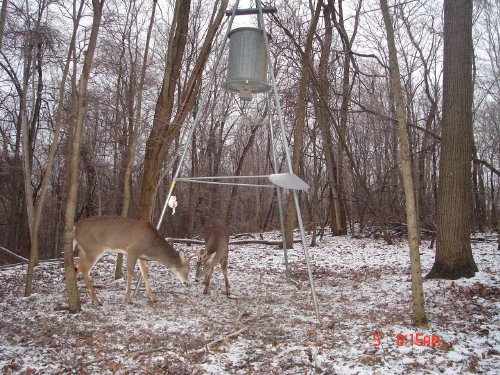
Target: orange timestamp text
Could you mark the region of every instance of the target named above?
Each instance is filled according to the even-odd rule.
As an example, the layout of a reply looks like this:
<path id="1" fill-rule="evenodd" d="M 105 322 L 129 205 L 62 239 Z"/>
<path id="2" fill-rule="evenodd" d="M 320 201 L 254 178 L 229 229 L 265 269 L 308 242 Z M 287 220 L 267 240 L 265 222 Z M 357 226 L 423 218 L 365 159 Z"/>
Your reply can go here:
<path id="1" fill-rule="evenodd" d="M 426 335 L 421 333 L 414 333 L 406 334 L 400 333 L 396 335 L 396 345 L 401 347 L 402 346 L 426 346 L 428 347 L 441 346 L 441 336 Z M 374 346 L 380 346 L 381 344 L 382 333 L 374 333 L 373 338 L 374 342 L 373 343 Z"/>

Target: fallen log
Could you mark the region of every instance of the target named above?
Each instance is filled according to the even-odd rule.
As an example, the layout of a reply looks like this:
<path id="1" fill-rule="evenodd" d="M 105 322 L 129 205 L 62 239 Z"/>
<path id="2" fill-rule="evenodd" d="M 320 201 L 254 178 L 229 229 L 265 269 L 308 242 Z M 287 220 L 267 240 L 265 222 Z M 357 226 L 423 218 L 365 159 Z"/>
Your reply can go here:
<path id="1" fill-rule="evenodd" d="M 246 244 L 253 244 L 276 245 L 282 245 L 282 240 L 263 240 L 247 239 L 245 240 L 230 240 L 228 244 L 235 244 L 239 245 Z M 204 245 L 204 241 L 200 240 L 189 239 L 175 238 L 166 238 L 167 241 L 175 243 L 180 243 L 193 244 Z M 302 242 L 298 239 L 292 242 L 296 243 Z"/>

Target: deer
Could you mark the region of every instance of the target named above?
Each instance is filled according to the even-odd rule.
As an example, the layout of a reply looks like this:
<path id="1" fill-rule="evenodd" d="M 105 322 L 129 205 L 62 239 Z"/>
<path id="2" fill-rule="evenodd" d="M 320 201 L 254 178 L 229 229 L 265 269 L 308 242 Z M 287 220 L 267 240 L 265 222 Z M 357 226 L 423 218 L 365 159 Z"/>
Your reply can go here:
<path id="1" fill-rule="evenodd" d="M 130 218 L 115 216 L 97 216 L 78 221 L 74 226 L 73 249 L 78 248 L 78 259 L 75 264 L 77 273 L 81 272 L 93 303 L 97 306 L 101 305 L 94 288 L 90 276 L 90 272 L 98 260 L 106 253 L 110 252 L 123 253 L 127 255 L 127 285 L 125 299 L 127 303 L 131 304 L 130 292 L 136 264 L 138 260 L 140 271 L 145 282 L 147 294 L 151 302 L 156 302 L 149 281 L 146 260 L 153 260 L 162 264 L 173 272 L 177 278 L 183 285 L 187 285 L 190 256 L 188 259 L 182 251 L 177 252 L 170 243 L 163 238 L 155 227 L 149 222 Z"/>
<path id="2" fill-rule="evenodd" d="M 204 278 L 204 282 L 205 286 L 203 294 L 208 294 L 210 281 L 214 269 L 217 264 L 220 263 L 225 282 L 225 293 L 229 298 L 230 294 L 230 286 L 227 273 L 228 259 L 229 232 L 226 226 L 217 220 L 212 220 L 205 228 L 203 234 L 205 242 L 205 248 L 203 252 L 198 251 L 196 255 L 198 259 L 196 266 L 195 282 L 198 282 Z"/>

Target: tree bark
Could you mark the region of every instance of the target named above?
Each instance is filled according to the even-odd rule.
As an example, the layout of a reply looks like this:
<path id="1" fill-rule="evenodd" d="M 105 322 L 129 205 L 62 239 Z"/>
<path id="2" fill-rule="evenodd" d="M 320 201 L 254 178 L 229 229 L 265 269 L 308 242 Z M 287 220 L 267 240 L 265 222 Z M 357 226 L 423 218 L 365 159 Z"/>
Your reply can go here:
<path id="1" fill-rule="evenodd" d="M 127 164 L 124 175 L 123 190 L 123 200 L 121 214 L 122 217 L 127 217 L 130 203 L 131 191 L 131 176 L 137 150 L 138 134 L 138 130 L 140 126 L 142 105 L 142 96 L 145 78 L 151 35 L 155 16 L 157 0 L 153 0 L 153 6 L 147 33 L 145 49 L 137 92 L 137 107 L 135 113 L 135 118 L 129 147 Z M 118 279 L 122 277 L 123 253 L 118 254 L 115 270 L 115 279 Z"/>
<path id="2" fill-rule="evenodd" d="M 342 232 L 341 224 L 340 197 L 338 193 L 337 176 L 337 165 L 333 145 L 333 139 L 330 126 L 330 119 L 327 112 L 316 91 L 314 91 L 315 103 L 315 110 L 317 114 L 318 124 L 317 124 L 323 139 L 324 151 L 326 163 L 326 169 L 330 190 L 331 200 L 330 204 L 331 208 L 331 212 L 330 225 L 333 235 L 340 235 Z M 325 25 L 325 36 L 322 47 L 321 52 L 318 70 L 318 80 L 327 101 L 330 101 L 330 83 L 328 77 L 328 70 L 331 51 L 331 47 L 333 35 L 333 31 L 330 11 L 330 7 L 325 7 L 323 12 Z"/>
<path id="3" fill-rule="evenodd" d="M 229 0 L 217 1 L 213 8 L 213 12 L 202 48 L 186 86 L 182 93 L 174 119 L 171 119 L 176 85 L 179 79 L 180 70 L 187 34 L 189 20 L 190 0 L 178 0 L 178 9 L 175 24 L 175 34 L 170 36 L 165 75 L 160 95 L 158 99 L 153 122 L 153 128 L 146 144 L 146 150 L 143 175 L 138 214 L 139 218 L 151 220 L 153 211 L 157 188 L 161 174 L 163 161 L 173 141 L 178 135 L 185 119 L 195 104 L 195 97 L 199 89 L 198 81 L 202 75 L 203 69 L 210 53 L 215 34 L 221 23 Z"/>
<path id="4" fill-rule="evenodd" d="M 473 4 L 472 0 L 444 0 L 444 7 L 443 108 L 441 151 L 441 157 L 439 165 L 439 184 L 438 189 L 436 255 L 434 265 L 426 278 L 458 279 L 464 277 L 473 277 L 478 269 L 473 258 L 470 241 L 472 212 L 471 166 L 473 151 L 472 105 L 473 100 L 472 69 L 473 48 L 472 41 L 472 14 Z"/>
<path id="5" fill-rule="evenodd" d="M 260 127 L 260 125 L 256 125 L 251 127 L 250 136 L 239 158 L 237 167 L 235 172 L 235 176 L 240 176 L 246 156 L 250 150 L 254 143 L 257 131 Z M 232 186 L 230 198 L 228 202 L 225 222 L 228 227 L 231 224 L 233 216 L 233 209 L 234 203 L 236 199 L 238 190 L 238 186 Z"/>
<path id="6" fill-rule="evenodd" d="M 64 240 L 64 261 L 65 267 L 66 285 L 68 292 L 69 313 L 78 313 L 81 309 L 76 277 L 76 272 L 73 257 L 73 249 L 72 245 L 74 222 L 76 208 L 79 179 L 79 169 L 81 140 L 86 109 L 87 101 L 87 86 L 97 42 L 97 38 L 101 22 L 104 0 L 92 0 L 93 8 L 93 20 L 89 43 L 88 47 L 85 54 L 78 93 L 78 98 L 77 113 L 72 143 L 72 153 L 70 171 L 69 191 L 66 204 L 65 217 Z"/>
<path id="7" fill-rule="evenodd" d="M 399 127 L 400 155 L 401 155 L 402 170 L 406 204 L 406 211 L 410 252 L 411 277 L 412 283 L 413 321 L 416 325 L 424 325 L 427 321 L 425 310 L 423 287 L 419 248 L 418 213 L 417 215 L 416 203 L 412 171 L 412 163 L 410 158 L 408 132 L 403 94 L 397 57 L 397 52 L 394 37 L 394 30 L 388 7 L 387 0 L 380 0 L 380 3 L 387 35 L 387 41 L 389 52 L 390 63 L 391 81 L 396 101 L 397 114 Z"/>
<path id="8" fill-rule="evenodd" d="M 2 4 L 0 12 L 0 51 L 2 48 L 4 31 L 5 27 L 6 16 L 7 12 L 8 0 L 2 0 Z"/>
<path id="9" fill-rule="evenodd" d="M 347 126 L 352 89 L 350 79 L 352 52 L 352 46 L 356 37 L 359 23 L 359 19 L 361 11 L 362 0 L 359 1 L 356 10 L 354 26 L 351 37 L 348 36 L 344 23 L 343 4 L 343 0 L 338 0 L 338 8 L 336 12 L 332 0 L 329 0 L 329 5 L 331 9 L 332 17 L 335 26 L 341 38 L 343 44 L 344 54 L 342 81 L 342 99 L 340 111 L 340 118 L 339 131 L 338 135 L 340 140 L 338 149 L 337 166 L 337 190 L 338 200 L 336 208 L 337 226 L 337 230 L 339 235 L 347 234 L 346 205 L 345 206 L 343 162 L 345 152 L 343 144 L 346 144 Z M 336 16 L 335 16 L 338 12 L 338 21 Z"/>
<path id="10" fill-rule="evenodd" d="M 384 223 L 384 219 L 374 199 L 373 195 L 369 189 L 367 183 L 360 170 L 357 164 L 354 156 L 347 144 L 347 141 L 341 137 L 339 137 L 339 141 L 344 150 L 345 154 L 362 189 L 365 192 L 368 203 L 367 208 L 371 210 L 387 244 L 393 244 L 392 238 Z M 328 114 L 337 134 L 341 132 L 337 123 L 334 115 L 327 98 L 323 91 L 310 60 L 307 60 L 307 65 L 309 72 L 309 77 L 312 82 L 314 89 L 317 91 L 318 97 Z M 305 54 L 291 32 L 282 24 L 278 18 L 274 17 L 274 19 L 278 26 L 285 32 L 301 55 L 304 56 Z M 366 205 L 361 209 L 365 209 Z"/>
<path id="11" fill-rule="evenodd" d="M 318 159 L 317 143 L 316 138 L 316 133 L 313 129 L 311 136 L 311 141 L 313 145 L 313 176 L 314 174 L 313 183 L 313 193 L 311 205 L 311 229 L 312 230 L 310 247 L 316 247 L 318 219 L 320 209 L 319 208 L 319 190 L 321 170 L 321 165 Z"/>
<path id="12" fill-rule="evenodd" d="M 298 175 L 300 161 L 302 156 L 303 136 L 303 130 L 306 120 L 306 97 L 309 80 L 309 75 L 308 66 L 311 58 L 313 38 L 316 31 L 319 18 L 321 11 L 322 1 L 318 1 L 316 5 L 308 31 L 305 44 L 305 51 L 301 63 L 301 76 L 298 88 L 297 109 L 297 117 L 294 136 L 292 163 L 292 172 Z M 290 194 L 287 206 L 285 220 L 285 243 L 287 248 L 293 248 L 293 233 L 296 223 L 296 212 L 293 194 Z"/>
<path id="13" fill-rule="evenodd" d="M 31 237 L 30 260 L 27 273 L 27 277 L 25 289 L 25 296 L 30 296 L 32 292 L 33 271 L 38 259 L 39 245 L 39 229 L 43 210 L 48 189 L 56 153 L 62 125 L 62 116 L 65 88 L 70 65 L 72 51 L 75 45 L 77 31 L 82 12 L 84 1 L 82 0 L 79 7 L 76 17 L 73 21 L 73 32 L 63 72 L 59 89 L 59 93 L 58 104 L 55 116 L 55 131 L 49 151 L 46 168 L 43 176 L 39 198 L 35 206 L 32 239 Z"/>
<path id="14" fill-rule="evenodd" d="M 29 139 L 29 123 L 27 117 L 27 92 L 28 90 L 30 65 L 27 61 L 28 57 L 25 56 L 24 76 L 23 79 L 22 95 L 20 99 L 20 104 L 21 132 L 23 160 L 23 176 L 25 196 L 25 206 L 28 222 L 30 240 L 32 238 L 33 228 L 34 209 L 33 202 L 33 193 L 31 177 L 32 176 L 31 167 L 31 149 Z M 32 51 L 25 51 L 26 55 Z"/>

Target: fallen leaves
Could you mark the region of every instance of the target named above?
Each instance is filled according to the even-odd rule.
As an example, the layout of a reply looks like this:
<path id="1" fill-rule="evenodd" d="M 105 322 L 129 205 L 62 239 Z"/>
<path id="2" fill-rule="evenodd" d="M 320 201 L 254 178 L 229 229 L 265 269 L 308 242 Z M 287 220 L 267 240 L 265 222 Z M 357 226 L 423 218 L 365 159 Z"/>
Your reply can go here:
<path id="1" fill-rule="evenodd" d="M 162 373 L 189 374 L 250 372 L 259 373 L 393 373 L 396 367 L 404 372 L 441 371 L 487 372 L 494 370 L 498 359 L 496 331 L 496 305 L 499 298 L 498 268 L 495 264 L 495 249 L 488 245 L 474 245 L 480 253 L 478 264 L 484 276 L 487 263 L 492 272 L 484 278 L 461 281 L 426 281 L 425 286 L 428 314 L 431 321 L 426 334 L 443 336 L 440 348 L 397 347 L 395 337 L 398 332 L 417 333 L 411 323 L 411 306 L 406 245 L 388 246 L 367 239 L 357 240 L 338 237 L 329 239 L 310 251 L 322 319 L 315 321 L 306 269 L 300 249 L 290 250 L 289 257 L 292 274 L 300 280 L 293 285 L 284 280 L 282 254 L 264 247 L 236 246 L 231 250 L 229 277 L 237 300 L 226 299 L 220 269 L 215 271 L 211 296 L 201 295 L 202 286 L 196 285 L 186 289 L 179 285 L 172 274 L 156 264 L 151 263 L 152 286 L 159 301 L 151 305 L 142 290 L 131 306 L 123 302 L 124 280 L 117 283 L 112 278 L 115 258 L 103 258 L 93 271 L 96 280 L 105 287 L 98 291 L 105 304 L 97 309 L 84 302 L 82 314 L 72 315 L 65 309 L 66 295 L 58 264 L 41 264 L 39 272 L 42 276 L 39 284 L 43 291 L 27 299 L 17 297 L 22 293 L 24 277 L 22 268 L 0 270 L 0 281 L 2 289 L 0 328 L 0 373 L 21 373 L 35 369 L 40 373 L 125 373 L 143 374 Z M 433 253 L 423 251 L 423 268 L 430 266 Z M 373 347 L 373 333 L 380 334 L 381 347 Z M 80 279 L 82 297 L 87 298 L 84 284 Z"/>

